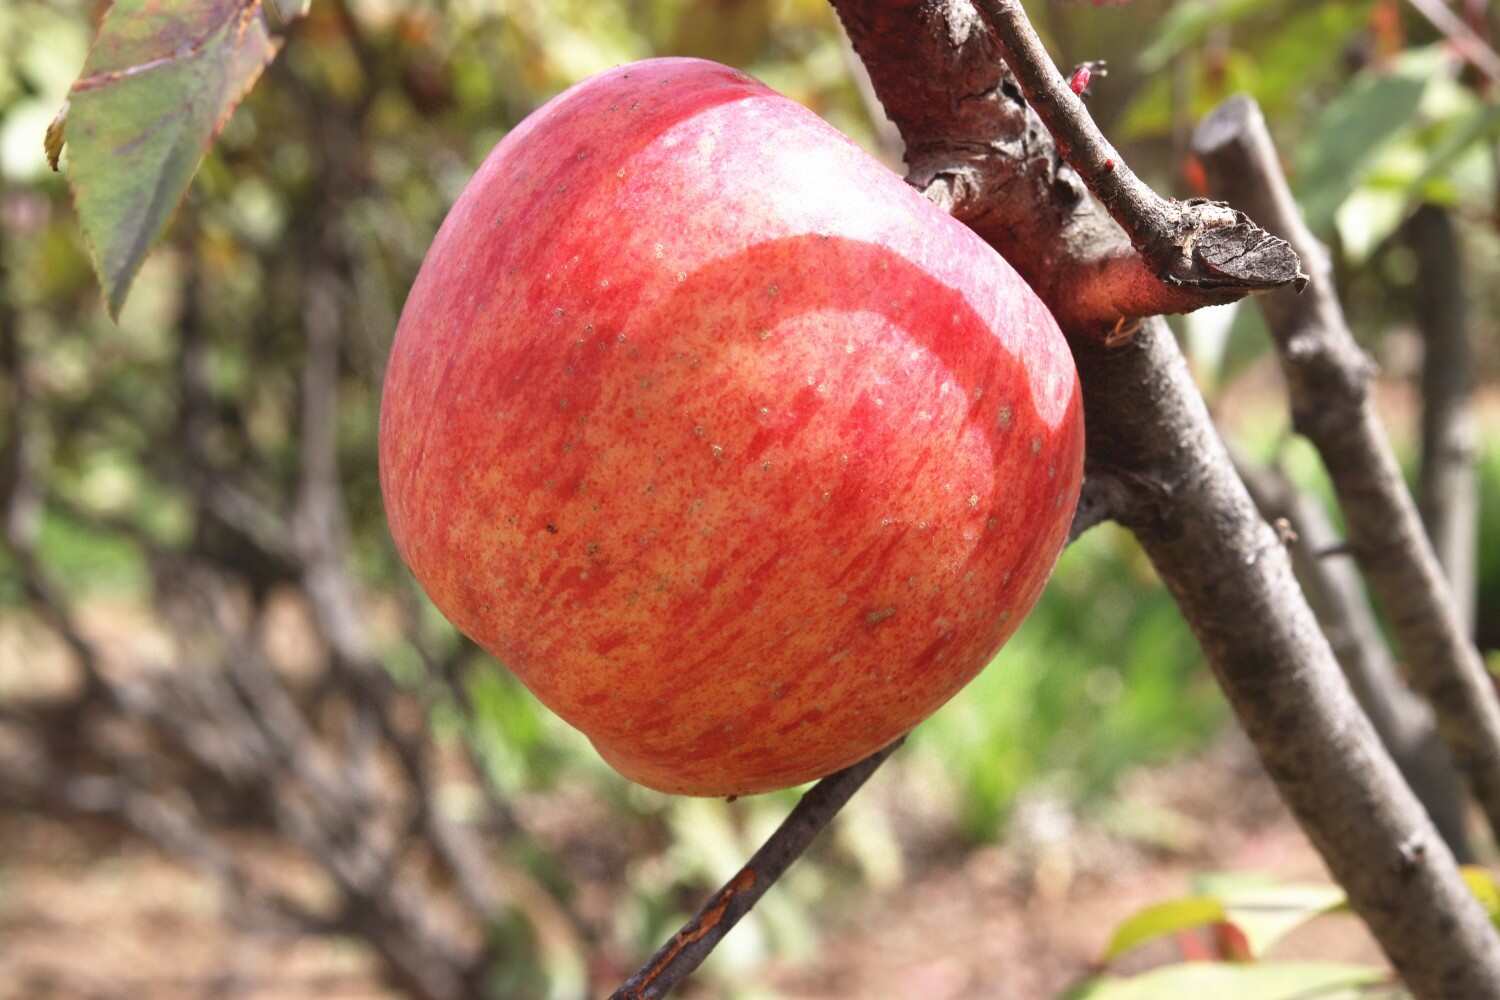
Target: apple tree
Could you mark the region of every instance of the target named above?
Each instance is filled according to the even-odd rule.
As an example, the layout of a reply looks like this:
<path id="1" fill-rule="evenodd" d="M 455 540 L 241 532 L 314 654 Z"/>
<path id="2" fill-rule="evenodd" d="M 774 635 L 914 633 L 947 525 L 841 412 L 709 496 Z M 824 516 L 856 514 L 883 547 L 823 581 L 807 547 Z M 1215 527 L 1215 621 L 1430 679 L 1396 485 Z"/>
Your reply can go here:
<path id="1" fill-rule="evenodd" d="M 49 491 L 26 337 L 0 301 L 0 360 L 9 376 L 1 501 L 19 588 L 68 649 L 83 678 L 77 698 L 14 721 L 42 752 L 0 785 L 26 807 L 114 816 L 214 873 L 255 918 L 366 939 L 401 989 L 431 999 L 537 987 L 505 976 L 506 919 L 530 922 L 554 993 L 587 990 L 585 926 L 533 873 L 486 850 L 486 837 L 536 838 L 488 781 L 482 751 L 461 739 L 482 822 L 456 822 L 438 800 L 444 761 L 432 714 L 478 720 L 485 697 L 468 672 L 475 645 L 441 630 L 410 578 L 392 601 L 396 638 L 371 619 L 361 573 L 363 535 L 383 522 L 374 472 L 350 475 L 338 432 L 353 405 L 372 452 L 382 379 L 399 425 L 382 444 L 391 530 L 424 588 L 465 633 L 505 659 L 627 774 L 669 789 L 737 795 L 823 776 L 740 870 L 614 996 L 662 997 L 689 974 L 791 866 L 919 721 L 984 663 L 1031 603 L 1055 548 L 1108 520 L 1130 531 L 1180 609 L 1240 725 L 1339 887 L 1299 905 L 1299 919 L 1345 905 L 1363 920 L 1414 997 L 1500 996 L 1495 884 L 1470 861 L 1469 803 L 1500 832 L 1500 701 L 1473 636 L 1476 553 L 1470 392 L 1451 215 L 1432 191 L 1496 130 L 1492 106 L 1455 97 L 1500 82 L 1500 62 L 1478 28 L 1431 0 L 1412 4 L 1446 39 L 1437 55 L 1359 80 L 1329 111 L 1298 201 L 1256 101 L 1237 96 L 1191 116 L 1146 85 L 1125 120 L 1170 132 L 1196 194 L 1176 200 L 1149 188 L 1096 124 L 1087 103 L 1106 76 L 1057 66 L 1018 0 L 832 2 L 868 90 L 905 155 L 905 185 L 867 158 L 830 181 L 810 212 L 846 209 L 914 218 L 919 238 L 847 239 L 870 218 L 831 217 L 823 229 L 750 246 L 736 270 L 689 246 L 652 332 L 639 349 L 709 354 L 719 321 L 738 323 L 783 271 L 801 312 L 913 297 L 803 357 L 870 351 L 850 378 L 877 377 L 904 335 L 935 342 L 957 286 L 996 295 L 992 274 L 931 277 L 999 254 L 1029 321 L 974 320 L 968 337 L 1010 336 L 1023 367 L 971 405 L 990 425 L 1026 418 L 998 396 L 1032 379 L 1066 387 L 1039 329 L 1066 336 L 1087 440 L 1078 458 L 1075 427 L 1021 445 L 1050 458 L 1034 492 L 1073 501 L 1073 472 L 1084 471 L 1075 516 L 1022 520 L 1009 550 L 934 538 L 924 557 L 979 560 L 960 670 L 928 692 L 937 648 L 914 655 L 910 686 L 834 693 L 881 724 L 833 717 L 817 699 L 764 710 L 792 739 L 734 732 L 738 713 L 720 710 L 718 742 L 632 741 L 655 715 L 578 650 L 642 643 L 634 673 L 670 685 L 673 641 L 704 641 L 692 612 L 675 627 L 657 606 L 587 620 L 552 593 L 486 591 L 477 571 L 525 575 L 516 546 L 474 547 L 464 527 L 510 503 L 541 542 L 587 522 L 583 548 L 650 534 L 652 511 L 688 502 L 671 484 L 609 524 L 584 498 L 558 516 L 510 479 L 467 477 L 466 461 L 495 455 L 474 431 L 502 400 L 455 391 L 442 366 L 486 372 L 461 339 L 483 309 L 526 316 L 542 345 L 554 320 L 588 324 L 574 355 L 509 359 L 503 374 L 549 373 L 526 386 L 526 413 L 583 405 L 554 384 L 635 343 L 605 309 L 594 319 L 489 295 L 495 274 L 535 267 L 550 277 L 588 254 L 589 279 L 606 301 L 604 266 L 638 238 L 659 247 L 734 196 L 738 224 L 776 197 L 797 201 L 795 175 L 755 174 L 756 143 L 736 150 L 730 177 L 663 154 L 649 220 L 622 226 L 603 198 L 586 232 L 549 234 L 546 227 L 587 199 L 545 155 L 494 161 L 485 194 L 459 199 L 434 277 L 418 276 L 395 354 L 357 331 L 396 328 L 395 313 L 354 316 L 360 254 L 387 250 L 349 238 L 351 227 L 422 245 L 448 205 L 382 206 L 373 189 L 402 183 L 422 122 L 390 111 L 372 80 L 398 88 L 417 111 L 460 99 L 420 56 L 384 61 L 348 3 L 119 1 L 101 13 L 93 46 L 46 138 L 46 154 L 65 175 L 109 313 L 115 316 L 219 133 L 228 157 L 261 158 L 296 194 L 294 210 L 256 233 L 253 190 L 226 207 L 207 188 L 178 213 L 191 249 L 174 350 L 126 358 L 96 404 L 141 427 L 149 469 L 182 495 L 142 523 L 114 523 L 142 553 L 176 646 L 198 670 L 124 677 L 75 614 L 37 553 Z M 1292 427 L 1316 447 L 1343 522 L 1337 531 L 1284 475 L 1228 448 L 1165 317 L 1240 301 L 1285 379 Z M 1331 257 L 1314 233 L 1334 224 L 1344 245 L 1412 244 L 1430 298 L 1420 507 L 1372 402 L 1372 363 L 1352 335 Z M 208 829 L 249 801 L 326 876 L 331 903 L 320 907 L 252 871 Z M 1254 904 L 1229 894 L 1168 905 L 1121 929 L 1111 950 L 1187 925 L 1238 927 L 1229 958 L 1257 958 L 1268 938 L 1244 932 Z M 260 648 L 273 597 L 288 586 L 304 595 L 327 674 L 301 685 Z M 1197 73 L 1184 55 L 1218 22 L 1253 15 L 1258 4 L 1178 6 L 1143 59 Z M 870 418 L 860 443 L 890 464 L 973 463 L 963 446 Z M 573 474 L 592 452 L 516 420 L 510 457 L 540 482 Z M 755 527 L 713 576 L 753 588 L 756 545 L 809 543 L 785 523 Z M 545 152 L 586 156 L 652 138 L 634 118 L 596 149 L 593 120 L 556 129 Z M 290 301 L 235 299 L 231 244 L 260 239 L 263 287 L 296 289 Z M 822 622 L 836 617 L 787 578 L 755 652 L 790 647 L 786 622 L 811 607 Z M 1393 208 L 1366 162 L 1397 140 L 1424 149 Z M 1378 986 L 1380 973 L 1257 968 L 1289 989 Z M 902 666 L 884 604 L 869 605 L 854 651 Z M 661 486 L 641 470 L 668 450 L 646 421 L 632 431 L 640 452 L 606 485 Z M 1456 111 L 1419 138 L 1406 122 L 1442 74 Z M 131 401 L 134 363 L 172 367 L 176 398 Z M 262 305 L 266 330 L 237 360 L 226 360 L 222 329 Z M 230 117 L 259 77 L 281 73 L 278 102 L 253 123 Z M 809 171 L 837 170 L 834 138 L 790 149 Z M 913 474 L 885 500 L 941 503 L 943 486 Z M 573 597 L 609 587 L 604 563 L 562 573 Z M 435 13 L 402 14 L 390 45 L 419 42 Z M 531 657 L 575 665 L 584 685 L 525 670 Z M 307 129 L 306 150 L 277 150 L 278 116 Z M 1002 563 L 1040 536 L 1015 596 Z M 690 73 L 664 81 L 688 105 L 713 89 Z M 454 201 L 473 164 L 452 152 L 443 192 Z M 726 763 L 745 745 L 777 759 L 747 774 Z M 1227 990 L 1246 970 L 1217 966 L 1190 973 Z M 146 734 L 146 745 L 118 745 L 108 724 L 124 719 Z M 1149 981 L 1123 982 L 1087 995 L 1151 995 Z M 294 368 L 272 366 L 267 344 L 287 339 Z M 693 460 L 710 469 L 721 444 L 704 435 Z M 536 249 L 531 259 L 500 259 L 504 239 Z M 1026 457 L 996 447 L 988 477 Z M 689 562 L 691 543 L 642 549 Z M 306 42 L 293 66 L 277 56 L 287 39 Z M 692 375 L 675 388 L 677 407 L 702 384 Z M 201 294 L 214 268 L 227 300 Z M 480 486 L 504 497 L 488 508 L 470 494 Z M 496 76 L 528 72 L 524 51 Z M 1297 72 L 1329 72 L 1314 52 Z M 451 935 L 438 911 L 474 930 Z"/>

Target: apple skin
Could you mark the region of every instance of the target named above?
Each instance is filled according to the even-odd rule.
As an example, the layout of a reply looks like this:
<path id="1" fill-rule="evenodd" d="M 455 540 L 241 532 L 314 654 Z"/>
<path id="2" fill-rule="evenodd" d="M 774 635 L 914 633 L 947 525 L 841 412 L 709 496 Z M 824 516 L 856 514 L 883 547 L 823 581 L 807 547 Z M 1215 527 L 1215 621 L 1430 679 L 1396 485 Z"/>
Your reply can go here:
<path id="1" fill-rule="evenodd" d="M 408 296 L 386 373 L 380 428 L 380 473 L 390 528 L 401 555 L 442 613 L 517 675 L 546 705 L 585 734 L 618 772 L 655 790 L 700 795 L 746 794 L 795 785 L 845 767 L 902 735 L 955 694 L 990 660 L 1036 601 L 1065 540 L 1082 479 L 1083 428 L 1076 368 L 1048 309 L 990 247 L 809 111 L 732 68 L 694 59 L 657 59 L 625 66 L 578 84 L 527 118 L 499 143 L 451 209 Z"/>

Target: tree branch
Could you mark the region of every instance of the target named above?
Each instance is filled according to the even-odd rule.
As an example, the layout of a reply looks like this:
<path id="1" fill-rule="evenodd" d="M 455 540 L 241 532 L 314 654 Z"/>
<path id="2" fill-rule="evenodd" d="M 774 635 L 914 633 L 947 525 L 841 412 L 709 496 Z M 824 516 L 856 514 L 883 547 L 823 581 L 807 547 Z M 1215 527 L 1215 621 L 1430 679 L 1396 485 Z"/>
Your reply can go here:
<path id="1" fill-rule="evenodd" d="M 1194 242 L 1160 252 L 1172 261 L 1165 272 L 1137 252 L 1098 202 L 1090 198 L 1078 172 L 1058 155 L 1049 133 L 1023 94 L 1024 87 L 1004 61 L 1000 43 L 966 0 L 944 4 L 904 0 L 880 4 L 833 0 L 852 43 L 867 66 L 883 106 L 905 139 L 909 181 L 992 244 L 1046 300 L 1063 328 L 1077 335 L 1103 337 L 1118 333 L 1134 319 L 1236 300 L 1253 291 L 1296 279 L 1296 260 L 1223 206 L 1187 205 Z"/>
<path id="2" fill-rule="evenodd" d="M 1181 202 L 1159 196 L 1136 176 L 1093 121 L 1080 98 L 1060 74 L 1031 25 L 1020 0 L 977 0 L 977 6 L 993 31 L 1001 51 L 1024 96 L 1054 138 L 1058 151 L 1126 234 L 1153 274 L 1169 287 L 1235 291 L 1239 294 L 1306 281 L 1289 247 L 1225 205 L 1199 200 Z"/>
<path id="3" fill-rule="evenodd" d="M 807 848 L 859 788 L 901 744 L 905 737 L 850 767 L 822 779 L 806 793 L 781 825 L 738 873 L 705 904 L 702 909 L 613 994 L 609 1000 L 658 1000 L 698 967 L 724 937 Z"/>
<path id="4" fill-rule="evenodd" d="M 855 88 L 874 134 L 875 145 L 882 161 L 892 166 L 899 161 L 903 148 L 900 132 L 887 115 L 879 100 L 864 64 L 854 50 L 846 33 L 840 30 L 840 51 L 850 78 Z"/>
<path id="5" fill-rule="evenodd" d="M 1089 470 L 1086 474 L 1068 537 L 1070 545 L 1089 530 L 1105 522 L 1122 520 L 1133 500 L 1129 484 L 1117 474 L 1102 470 Z"/>
<path id="6" fill-rule="evenodd" d="M 1402 779 L 1355 699 L 1295 579 L 1283 543 L 1259 514 L 1232 466 L 1172 336 L 1161 321 L 1151 321 L 1130 346 L 1113 350 L 1085 341 L 1074 343 L 1083 384 L 1091 454 L 1108 457 L 1154 483 L 1158 503 L 1139 503 L 1125 522 L 1140 541 L 1198 639 L 1234 711 L 1292 812 L 1398 971 L 1421 1000 L 1500 995 L 1500 943 L 1486 916 L 1458 876 L 1451 853 Z"/>
<path id="7" fill-rule="evenodd" d="M 1294 570 L 1355 695 L 1403 775 L 1459 862 L 1473 860 L 1465 826 L 1467 800 L 1450 755 L 1436 733 L 1431 708 L 1404 685 L 1369 601 L 1361 577 L 1352 562 L 1322 558 L 1342 542 L 1320 501 L 1299 490 L 1279 467 L 1258 467 L 1241 455 L 1234 454 L 1236 468 L 1266 520 L 1286 519 L 1296 536 L 1289 544 Z"/>
<path id="8" fill-rule="evenodd" d="M 1466 60 L 1493 82 L 1500 85 L 1500 57 L 1484 38 L 1440 0 L 1409 0 L 1410 4 L 1452 44 Z"/>
<path id="9" fill-rule="evenodd" d="M 1193 628 L 1229 700 L 1288 804 L 1399 972 L 1422 999 L 1500 995 L 1500 940 L 1458 875 L 1453 860 L 1361 713 L 1294 578 L 1281 542 L 1260 517 L 1230 464 L 1173 339 L 1160 322 L 1148 323 L 1134 343 L 1112 351 L 1098 338 L 1100 309 L 1077 309 L 1077 286 L 1089 283 L 1103 245 L 1119 246 L 1119 235 L 1058 161 L 1055 145 L 1012 81 L 984 69 L 999 47 L 964 0 L 943 3 L 833 0 L 885 106 L 904 133 L 914 182 L 949 207 L 1021 270 L 1071 335 L 1083 384 L 1091 469 L 1121 470 L 1133 496 L 1123 522 L 1135 532 Z"/>
<path id="10" fill-rule="evenodd" d="M 1422 416 L 1419 508 L 1431 543 L 1446 574 L 1464 633 L 1473 635 L 1477 599 L 1478 485 L 1475 465 L 1479 449 L 1479 429 L 1474 407 L 1474 359 L 1467 328 L 1467 309 L 1459 235 L 1450 211 L 1431 204 L 1420 207 L 1408 222 L 1405 234 L 1416 256 L 1415 312 L 1424 345 L 1421 380 Z"/>
<path id="11" fill-rule="evenodd" d="M 1305 296 L 1277 292 L 1260 300 L 1288 385 L 1294 426 L 1316 445 L 1333 482 L 1346 521 L 1352 550 L 1388 617 L 1413 683 L 1433 705 L 1440 733 L 1471 786 L 1493 830 L 1500 834 L 1500 700 L 1476 647 L 1466 633 L 1391 446 L 1367 393 L 1373 365 L 1353 339 L 1334 291 L 1328 256 L 1306 227 L 1290 194 L 1258 106 L 1243 96 L 1226 102 L 1200 125 L 1193 144 L 1216 190 L 1253 212 L 1293 244 L 1315 277 Z"/>

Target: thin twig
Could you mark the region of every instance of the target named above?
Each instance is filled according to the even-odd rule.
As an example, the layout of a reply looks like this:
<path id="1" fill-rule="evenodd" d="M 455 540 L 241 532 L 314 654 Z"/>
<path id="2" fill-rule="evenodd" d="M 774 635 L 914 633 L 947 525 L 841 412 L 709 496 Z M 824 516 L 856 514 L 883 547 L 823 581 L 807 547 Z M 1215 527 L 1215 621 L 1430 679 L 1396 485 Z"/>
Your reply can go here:
<path id="1" fill-rule="evenodd" d="M 1162 274 L 1170 273 L 1179 249 L 1178 227 L 1171 201 L 1158 195 L 1136 176 L 1091 118 L 1079 94 L 1075 94 L 1051 60 L 1019 0 L 978 0 L 976 4 L 995 34 L 1006 61 L 1020 85 L 1023 94 L 1053 136 L 1060 154 L 1065 157 L 1093 194 L 1128 235 L 1138 251 Z"/>
<path id="2" fill-rule="evenodd" d="M 740 871 L 704 905 L 702 909 L 611 996 L 611 1000 L 655 1000 L 662 997 L 699 966 L 721 940 L 808 847 L 858 789 L 901 744 L 901 739 L 850 767 L 822 779 L 806 793 L 783 822 Z"/>
<path id="3" fill-rule="evenodd" d="M 1495 83 L 1500 83 L 1500 57 L 1484 38 L 1440 0 L 1409 0 L 1411 6 L 1443 34 L 1468 62 Z"/>
<path id="4" fill-rule="evenodd" d="M 1096 125 L 1079 95 L 1074 93 L 1045 50 L 1019 0 L 978 0 L 977 5 L 992 29 L 1027 101 L 1050 131 L 1061 154 L 1124 232 L 1157 276 L 1170 285 L 1209 288 L 1230 286 L 1250 291 L 1306 281 L 1286 243 L 1264 232 L 1246 217 L 1221 204 L 1198 200 L 1183 202 L 1161 197 L 1138 178 Z"/>
<path id="5" fill-rule="evenodd" d="M 1075 335 L 1109 338 L 1130 330 L 1134 319 L 1166 312 L 1182 312 L 1239 299 L 1254 291 L 1297 278 L 1296 258 L 1220 207 L 1190 206 L 1189 219 L 1206 227 L 1166 277 L 1135 248 L 1055 148 L 1049 133 L 1030 105 L 994 34 L 968 2 L 878 4 L 833 0 L 841 21 L 876 85 L 879 101 L 904 138 L 909 182 L 992 244 L 1044 299 L 1061 325 Z"/>
<path id="6" fill-rule="evenodd" d="M 1351 335 L 1335 293 L 1328 254 L 1308 230 L 1292 197 L 1258 105 L 1241 96 L 1224 103 L 1199 126 L 1194 145 L 1215 189 L 1250 211 L 1294 245 L 1315 279 L 1302 297 L 1277 292 L 1258 301 L 1273 336 L 1290 395 L 1294 426 L 1315 444 L 1330 475 L 1344 515 L 1353 551 L 1389 621 L 1413 682 L 1433 706 L 1440 731 L 1494 831 L 1500 834 L 1500 701 L 1479 652 L 1467 634 L 1394 453 L 1367 391 L 1374 367 Z"/>

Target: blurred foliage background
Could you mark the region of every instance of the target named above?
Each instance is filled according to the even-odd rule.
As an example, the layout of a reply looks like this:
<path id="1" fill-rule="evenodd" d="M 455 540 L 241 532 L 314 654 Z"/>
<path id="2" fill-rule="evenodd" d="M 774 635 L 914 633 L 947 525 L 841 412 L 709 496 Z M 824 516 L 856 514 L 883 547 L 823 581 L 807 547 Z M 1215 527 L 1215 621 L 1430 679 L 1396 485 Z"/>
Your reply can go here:
<path id="1" fill-rule="evenodd" d="M 173 446 L 187 316 L 204 341 L 203 369 L 217 419 L 205 447 L 216 468 L 234 469 L 270 499 L 295 495 L 308 281 L 331 268 L 346 289 L 339 357 L 338 455 L 353 555 L 388 670 L 406 687 L 422 688 L 424 663 L 413 638 L 457 653 L 473 714 L 433 698 L 431 724 L 444 742 L 470 742 L 494 787 L 530 821 L 500 849 L 576 913 L 596 949 L 622 963 L 651 949 L 756 847 L 794 800 L 793 792 L 732 803 L 667 798 L 627 784 L 498 666 L 465 647 L 429 607 L 411 611 L 381 513 L 374 448 L 382 364 L 407 290 L 437 225 L 472 171 L 507 129 L 568 84 L 620 62 L 662 54 L 697 55 L 736 65 L 808 106 L 898 168 L 830 8 L 818 0 L 346 0 L 318 0 L 215 144 L 164 242 L 150 257 L 117 325 L 107 318 L 62 178 L 46 168 L 41 137 L 80 68 L 102 5 L 81 0 L 2 0 L 0 21 L 0 311 L 24 354 L 32 394 L 19 414 L 42 442 L 45 494 L 37 555 L 76 609 L 115 609 L 99 628 L 112 639 L 153 612 L 147 547 L 180 548 L 216 530 L 183 484 L 188 473 Z M 1461 239 L 1486 427 L 1495 427 L 1500 244 L 1495 95 L 1409 7 L 1384 0 L 1146 0 L 1108 5 L 1039 0 L 1028 5 L 1060 63 L 1107 59 L 1089 100 L 1100 121 L 1157 189 L 1194 194 L 1196 174 L 1184 151 L 1192 124 L 1223 97 L 1248 90 L 1264 105 L 1310 220 L 1334 249 L 1352 323 L 1385 368 L 1380 391 L 1399 441 L 1412 454 L 1419 342 L 1413 330 L 1416 263 L 1400 227 L 1418 204 L 1439 204 L 1454 217 Z M 1101 527 L 1067 551 L 1041 604 L 991 668 L 929 722 L 844 814 L 811 863 L 800 865 L 711 960 L 707 981 L 746 997 L 758 962 L 808 956 L 827 914 L 954 855 L 1009 838 L 1029 803 L 1145 838 L 1166 836 L 1118 805 L 1121 776 L 1207 746 L 1228 722 L 1226 708 L 1173 604 L 1125 533 Z M 1261 456 L 1281 451 L 1299 480 L 1324 494 L 1315 456 L 1294 442 L 1257 313 L 1228 307 L 1177 324 L 1211 401 L 1228 431 Z M 537 946 L 537 922 L 523 913 L 494 932 L 515 939 L 495 995 L 574 995 L 599 971 L 588 953 Z M 48 629 L 34 614 L 13 557 L 0 548 L 0 703 L 35 686 Z M 1484 436 L 1480 634 L 1500 648 L 1500 444 Z M 228 534 L 207 543 L 247 581 L 281 584 Z M 1496 14 L 1470 3 L 1464 11 L 1484 33 Z M 282 642 L 299 642 L 293 614 Z"/>

